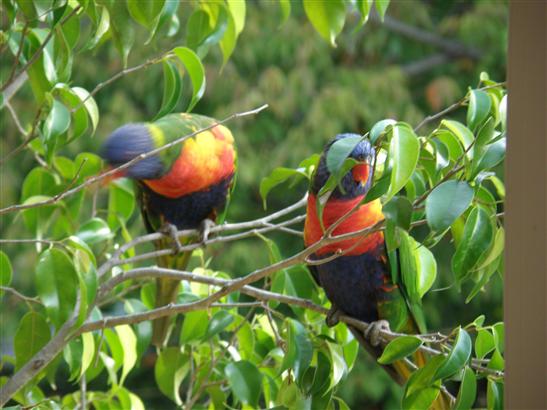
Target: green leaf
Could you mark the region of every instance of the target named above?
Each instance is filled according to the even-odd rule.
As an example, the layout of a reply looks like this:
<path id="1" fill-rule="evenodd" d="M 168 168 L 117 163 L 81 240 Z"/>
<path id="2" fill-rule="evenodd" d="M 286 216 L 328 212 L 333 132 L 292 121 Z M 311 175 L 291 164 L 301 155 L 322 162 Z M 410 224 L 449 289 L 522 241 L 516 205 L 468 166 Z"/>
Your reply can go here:
<path id="1" fill-rule="evenodd" d="M 408 395 L 403 397 L 402 406 L 403 409 L 418 410 L 429 409 L 431 405 L 435 400 L 439 394 L 440 390 L 438 386 L 433 386 L 420 389 Z"/>
<path id="2" fill-rule="evenodd" d="M 343 0 L 303 0 L 304 9 L 308 18 L 316 30 L 331 46 L 335 47 L 336 45 L 335 38 L 341 32 L 345 22 L 346 12 L 346 8 Z"/>
<path id="3" fill-rule="evenodd" d="M 96 25 L 95 32 L 92 37 L 87 43 L 85 48 L 90 50 L 96 47 L 108 31 L 110 27 L 110 15 L 107 7 L 97 6 L 101 11 L 100 20 Z"/>
<path id="4" fill-rule="evenodd" d="M 123 349 L 123 362 L 122 373 L 119 384 L 122 385 L 127 375 L 136 363 L 137 359 L 137 340 L 135 335 L 132 329 L 129 325 L 121 325 L 115 327 L 116 332 L 120 341 L 120 343 Z"/>
<path id="5" fill-rule="evenodd" d="M 392 119 L 384 119 L 374 124 L 370 131 L 370 140 L 372 144 L 376 144 L 381 134 L 389 130 L 387 126 L 394 126 L 397 122 Z M 361 0 L 362 3 L 367 4 L 365 3 L 371 4 L 372 0 Z M 368 11 L 367 14 L 368 17 Z"/>
<path id="6" fill-rule="evenodd" d="M 495 344 L 494 337 L 488 330 L 484 329 L 479 329 L 475 342 L 475 350 L 477 358 L 482 359 L 495 348 Z"/>
<path id="7" fill-rule="evenodd" d="M 92 245 L 109 239 L 113 237 L 113 235 L 107 223 L 103 220 L 99 218 L 93 218 L 82 224 L 76 236 L 83 241 L 89 245 Z"/>
<path id="8" fill-rule="evenodd" d="M 151 1 L 145 0 L 127 0 L 127 7 L 132 18 L 147 29 L 153 32 L 159 20 L 159 17 L 164 5 L 165 0 L 155 0 Z"/>
<path id="9" fill-rule="evenodd" d="M 273 170 L 269 176 L 264 177 L 261 181 L 259 190 L 263 201 L 264 208 L 266 208 L 266 200 L 269 193 L 276 186 L 281 184 L 291 178 L 296 177 L 307 177 L 307 175 L 299 169 L 294 169 L 282 167 L 278 167 Z"/>
<path id="10" fill-rule="evenodd" d="M 46 148 L 46 155 L 48 159 L 52 157 L 56 145 L 57 145 L 59 137 L 67 131 L 70 125 L 71 119 L 69 110 L 60 102 L 56 100 L 53 100 L 53 105 L 44 123 L 43 130 L 43 137 L 42 141 Z"/>
<path id="11" fill-rule="evenodd" d="M 427 222 L 431 229 L 438 232 L 441 232 L 449 228 L 452 224 L 470 205 L 474 194 L 473 190 L 466 181 L 449 180 L 439 185 L 430 193 L 425 202 Z"/>
<path id="12" fill-rule="evenodd" d="M 12 266 L 8 256 L 4 252 L 0 250 L 0 286 L 9 286 L 11 282 L 12 278 Z M 0 291 L 0 298 L 3 294 L 3 291 Z"/>
<path id="13" fill-rule="evenodd" d="M 235 396 L 242 402 L 256 408 L 258 405 L 258 401 L 261 393 L 262 379 L 262 375 L 255 365 L 248 361 L 243 360 L 236 362 L 231 362 L 224 368 L 224 373 Z"/>
<path id="14" fill-rule="evenodd" d="M 210 321 L 205 335 L 204 340 L 210 339 L 211 338 L 222 331 L 234 321 L 234 316 L 230 313 L 224 310 L 218 310 L 213 316 Z"/>
<path id="15" fill-rule="evenodd" d="M 198 52 L 198 48 L 204 41 L 214 29 L 210 26 L 209 13 L 202 9 L 196 9 L 190 16 L 187 23 L 186 33 L 187 37 L 187 43 L 190 48 Z"/>
<path id="16" fill-rule="evenodd" d="M 95 346 L 93 334 L 89 332 L 81 334 L 83 348 L 81 362 L 80 378 L 84 374 L 91 364 L 93 360 L 95 352 Z"/>
<path id="17" fill-rule="evenodd" d="M 290 15 L 291 11 L 291 1 L 289 0 L 279 0 L 279 4 L 281 9 L 281 12 L 282 16 L 280 26 L 284 24 L 288 19 Z"/>
<path id="18" fill-rule="evenodd" d="M 395 225 L 407 230 L 409 229 L 411 220 L 412 212 L 412 205 L 410 201 L 405 197 L 401 196 L 396 196 L 391 200 L 387 203 L 383 205 L 382 211 L 384 215 L 387 220 L 391 220 Z"/>
<path id="19" fill-rule="evenodd" d="M 496 383 L 493 379 L 488 379 L 487 392 L 487 410 L 503 410 L 503 391 L 500 384 Z"/>
<path id="20" fill-rule="evenodd" d="M 15 363 L 15 370 L 17 371 L 33 357 L 51 338 L 51 332 L 46 320 L 41 314 L 31 311 L 24 315 L 20 322 L 14 337 Z"/>
<path id="21" fill-rule="evenodd" d="M 44 251 L 41 255 L 36 268 L 36 279 L 35 283 L 38 294 L 45 306 L 48 317 L 58 329 L 72 314 L 76 299 L 76 295 L 78 288 L 78 277 L 74 266 L 70 258 L 62 251 L 55 248 Z"/>
<path id="22" fill-rule="evenodd" d="M 471 409 L 476 399 L 477 385 L 476 377 L 474 372 L 471 368 L 466 366 L 464 372 L 460 387 L 454 407 L 454 410 L 467 410 Z"/>
<path id="23" fill-rule="evenodd" d="M 83 88 L 79 87 L 73 87 L 71 90 L 79 97 L 91 120 L 93 133 L 94 133 L 97 127 L 99 120 L 99 112 L 98 107 L 94 99 L 88 91 Z"/>
<path id="24" fill-rule="evenodd" d="M 136 349 L 138 358 L 142 358 L 142 357 L 149 346 L 152 334 L 152 326 L 150 321 L 145 321 L 134 325 L 134 330 L 136 334 L 137 340 L 137 345 Z M 134 299 L 126 299 L 124 303 L 124 309 L 127 314 L 140 313 L 147 311 L 146 307 L 140 300 Z"/>
<path id="25" fill-rule="evenodd" d="M 308 337 L 307 331 L 301 323 L 292 319 L 287 319 L 287 328 L 288 332 L 287 337 L 287 349 L 281 367 L 281 371 L 291 368 L 293 369 L 297 379 L 304 375 L 305 372 L 310 365 L 313 353 L 313 347 Z"/>
<path id="26" fill-rule="evenodd" d="M 122 59 L 122 64 L 125 69 L 127 66 L 128 56 L 133 45 L 135 37 L 134 32 L 134 28 L 124 1 L 115 1 L 101 0 L 100 3 L 108 8 L 110 15 L 110 31 L 115 45 Z"/>
<path id="27" fill-rule="evenodd" d="M 472 346 L 472 342 L 470 337 L 464 329 L 458 327 L 458 332 L 453 346 L 449 354 L 437 370 L 435 374 L 435 379 L 443 379 L 454 374 L 464 366 L 470 358 Z"/>
<path id="28" fill-rule="evenodd" d="M 485 268 L 496 260 L 503 253 L 505 246 L 505 232 L 503 227 L 499 227 L 496 232 L 494 240 L 490 249 L 485 253 L 482 261 L 478 265 L 474 270 L 479 270 Z"/>
<path id="29" fill-rule="evenodd" d="M 364 24 L 368 21 L 369 14 L 373 3 L 373 0 L 357 0 L 357 8 L 360 14 L 359 25 L 360 26 Z M 371 134 L 372 136 L 372 131 Z"/>
<path id="30" fill-rule="evenodd" d="M 416 241 L 405 231 L 399 229 L 400 247 L 400 264 L 403 283 L 409 298 L 412 303 L 421 303 L 421 299 L 426 292 L 430 289 L 436 278 L 437 268 L 435 259 L 431 252 L 428 248 Z"/>
<path id="31" fill-rule="evenodd" d="M 231 13 L 227 13 L 227 22 L 225 31 L 223 36 L 220 42 L 220 46 L 223 57 L 222 67 L 224 67 L 234 50 L 237 39 L 235 24 L 233 17 Z"/>
<path id="32" fill-rule="evenodd" d="M 326 159 L 326 163 L 327 167 L 331 174 L 337 175 L 348 157 L 359 142 L 364 139 L 360 136 L 351 137 L 343 138 L 338 140 L 332 144 L 327 153 Z"/>
<path id="33" fill-rule="evenodd" d="M 404 187 L 414 171 L 416 167 L 419 156 L 420 148 L 420 144 L 417 137 L 412 129 L 406 124 L 402 123 L 398 123 L 392 127 L 392 135 L 390 143 L 389 154 L 392 166 L 390 182 L 390 186 L 384 202 L 388 201 L 398 192 Z"/>
<path id="34" fill-rule="evenodd" d="M 390 364 L 407 356 L 413 353 L 422 345 L 422 341 L 418 337 L 412 336 L 402 336 L 394 339 L 387 345 L 381 355 L 377 360 L 380 364 Z"/>
<path id="35" fill-rule="evenodd" d="M 483 170 L 487 170 L 492 168 L 501 162 L 505 158 L 506 144 L 506 138 L 502 138 L 486 146 L 485 147 L 486 151 L 478 162 L 475 168 L 476 173 Z"/>
<path id="36" fill-rule="evenodd" d="M 492 328 L 496 347 L 498 351 L 503 353 L 504 351 L 504 343 L 505 337 L 504 324 L 503 322 L 499 322 L 495 324 L 494 324 Z"/>
<path id="37" fill-rule="evenodd" d="M 469 102 L 467 114 L 467 124 L 470 130 L 476 130 L 486 119 L 490 111 L 491 105 L 491 100 L 489 96 L 485 91 L 479 90 L 471 90 L 469 98 Z"/>
<path id="38" fill-rule="evenodd" d="M 245 0 L 227 0 L 228 8 L 233 18 L 234 22 L 236 36 L 239 36 L 243 29 L 245 24 L 246 4 Z"/>
<path id="39" fill-rule="evenodd" d="M 70 159 L 63 156 L 55 156 L 53 159 L 53 164 L 55 168 L 64 179 L 68 180 L 72 180 L 74 178 L 76 171 L 74 164 Z"/>
<path id="40" fill-rule="evenodd" d="M 154 370 L 156 382 L 161 392 L 174 401 L 179 407 L 182 403 L 179 391 L 180 386 L 189 369 L 188 357 L 182 354 L 179 347 L 168 347 L 160 351 Z"/>
<path id="41" fill-rule="evenodd" d="M 502 130 L 505 131 L 506 129 L 507 109 L 507 95 L 504 95 L 499 105 L 499 113 L 502 126 Z"/>
<path id="42" fill-rule="evenodd" d="M 190 78 L 193 89 L 192 97 L 187 110 L 189 112 L 191 111 L 204 94 L 206 83 L 205 71 L 200 59 L 196 53 L 187 47 L 176 47 L 173 51 L 185 68 Z"/>
<path id="43" fill-rule="evenodd" d="M 473 208 L 467 219 L 464 228 L 463 236 L 461 241 L 457 247 L 452 259 L 452 268 L 456 276 L 457 281 L 460 283 L 467 277 L 479 261 L 480 258 L 489 248 L 493 238 L 493 228 L 488 214 L 482 207 L 478 206 Z"/>
<path id="44" fill-rule="evenodd" d="M 163 61 L 164 87 L 163 97 L 160 110 L 154 119 L 160 118 L 174 110 L 181 96 L 182 90 L 182 81 L 179 72 L 175 63 L 167 61 Z"/>
<path id="45" fill-rule="evenodd" d="M 131 181 L 127 179 L 120 179 L 109 184 L 108 215 L 107 219 L 108 225 L 111 231 L 117 230 L 120 226 L 120 219 L 124 222 L 128 220 L 133 213 L 135 206 L 135 196 Z M 105 232 L 107 236 L 109 234 Z"/>
<path id="46" fill-rule="evenodd" d="M 383 22 L 385 14 L 390 2 L 390 0 L 375 0 L 375 5 L 381 20 Z"/>
<path id="47" fill-rule="evenodd" d="M 201 340 L 205 335 L 209 325 L 209 319 L 206 311 L 202 310 L 189 312 L 184 315 L 184 319 L 183 324 L 181 330 L 179 341 L 181 345 Z"/>
<path id="48" fill-rule="evenodd" d="M 449 120 L 441 120 L 441 127 L 444 127 L 452 133 L 458 140 L 465 150 L 468 150 L 466 155 L 469 159 L 473 159 L 473 147 L 469 148 L 474 141 L 474 137 L 472 132 L 465 126 L 461 123 L 457 121 Z M 445 142 L 443 137 L 442 141 Z"/>

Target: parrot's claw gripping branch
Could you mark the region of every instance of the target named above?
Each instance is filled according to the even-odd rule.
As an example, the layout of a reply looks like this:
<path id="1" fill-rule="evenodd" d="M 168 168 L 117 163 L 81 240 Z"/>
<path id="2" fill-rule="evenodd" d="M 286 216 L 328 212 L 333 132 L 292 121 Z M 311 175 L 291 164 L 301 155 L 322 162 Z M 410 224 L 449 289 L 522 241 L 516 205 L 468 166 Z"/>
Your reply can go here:
<path id="1" fill-rule="evenodd" d="M 174 224 L 166 223 L 160 228 L 160 232 L 171 239 L 173 243 L 174 251 L 177 255 L 183 252 L 183 247 L 179 239 L 178 234 L 177 228 Z"/>
<path id="2" fill-rule="evenodd" d="M 364 333 L 365 338 L 370 341 L 370 344 L 375 347 L 380 345 L 383 339 L 381 332 L 391 332 L 389 322 L 386 320 L 379 320 L 369 323 L 368 327 Z"/>
<path id="3" fill-rule="evenodd" d="M 199 229 L 200 237 L 200 241 L 202 245 L 205 245 L 208 239 L 211 232 L 212 228 L 216 227 L 217 224 L 212 220 L 208 218 L 201 221 Z"/>
<path id="4" fill-rule="evenodd" d="M 336 326 L 339 322 L 340 320 L 340 316 L 344 314 L 343 312 L 333 305 L 329 310 L 326 315 L 326 317 L 325 321 L 328 327 L 332 327 Z"/>

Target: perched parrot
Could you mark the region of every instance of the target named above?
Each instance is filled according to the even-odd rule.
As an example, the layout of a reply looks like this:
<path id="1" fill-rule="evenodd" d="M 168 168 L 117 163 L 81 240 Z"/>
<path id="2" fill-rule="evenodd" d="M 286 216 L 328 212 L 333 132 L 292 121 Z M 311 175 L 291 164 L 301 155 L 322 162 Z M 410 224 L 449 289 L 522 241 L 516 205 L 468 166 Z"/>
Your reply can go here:
<path id="1" fill-rule="evenodd" d="M 362 321 L 372 324 L 364 338 L 354 328 L 352 331 L 367 351 L 377 359 L 383 351 L 378 344 L 378 333 L 381 328 L 389 328 L 396 332 L 415 333 L 426 331 L 418 325 L 423 321 L 418 320 L 409 309 L 403 286 L 393 282 L 387 255 L 382 231 L 376 231 L 366 236 L 344 240 L 326 245 L 315 252 L 311 259 L 318 262 L 340 250 L 343 254 L 324 263 L 309 265 L 310 271 L 317 282 L 324 290 L 332 306 L 327 319 L 328 326 L 336 325 L 338 313 L 344 314 Z M 326 160 L 328 151 L 333 144 L 340 139 L 360 136 L 353 134 L 340 134 L 326 145 L 311 183 L 308 199 L 304 232 L 304 246 L 308 247 L 322 239 L 324 231 L 361 202 L 370 188 L 373 180 L 375 151 L 368 140 L 359 141 L 349 156 L 358 162 L 341 180 L 339 186 L 330 193 L 322 212 L 323 227 L 321 226 L 317 210 L 317 195 L 330 176 Z M 371 226 L 384 219 L 380 199 L 359 205 L 357 210 L 335 228 L 332 235 L 338 235 L 354 232 Z M 398 361 L 383 367 L 399 384 L 404 384 L 412 371 L 404 361 Z M 449 408 L 449 398 L 441 394 L 433 404 L 432 408 L 439 409 Z M 416 365 L 420 367 L 426 363 L 422 352 L 418 351 L 413 358 Z"/>
<path id="2" fill-rule="evenodd" d="M 146 158 L 119 172 L 118 177 L 126 176 L 137 181 L 139 201 L 143 220 L 148 232 L 161 232 L 171 235 L 157 241 L 156 246 L 160 250 L 174 243 L 177 248 L 199 238 L 187 238 L 179 242 L 175 234 L 177 229 L 200 229 L 205 233 L 211 224 L 222 218 L 233 186 L 236 167 L 236 154 L 233 137 L 230 131 L 221 124 L 202 132 L 153 156 Z M 103 145 L 101 154 L 111 167 L 119 166 L 146 152 L 164 145 L 178 138 L 214 124 L 214 119 L 195 114 L 179 113 L 165 116 L 152 123 L 135 123 L 123 125 L 112 133 Z M 180 281 L 158 278 L 157 283 L 155 305 L 159 307 L 175 302 L 179 289 Z M 154 320 L 152 343 L 159 347 L 164 345 L 168 337 L 171 318 L 165 317 Z M 183 270 L 187 267 L 192 251 L 158 258 L 158 265 L 162 267 Z"/>

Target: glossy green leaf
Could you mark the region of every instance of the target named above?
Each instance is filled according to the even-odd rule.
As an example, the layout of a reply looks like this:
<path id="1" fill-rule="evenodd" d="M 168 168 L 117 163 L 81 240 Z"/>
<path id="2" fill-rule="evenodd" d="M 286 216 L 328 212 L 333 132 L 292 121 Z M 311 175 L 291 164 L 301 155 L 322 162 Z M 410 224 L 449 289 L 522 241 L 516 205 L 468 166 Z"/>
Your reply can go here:
<path id="1" fill-rule="evenodd" d="M 291 1 L 289 0 L 279 0 L 279 4 L 281 9 L 281 12 L 282 16 L 280 25 L 283 25 L 288 19 L 291 13 Z"/>
<path id="2" fill-rule="evenodd" d="M 134 42 L 135 38 L 134 28 L 130 16 L 126 7 L 126 2 L 122 1 L 115 1 L 101 0 L 100 4 L 107 6 L 110 14 L 110 32 L 115 45 L 122 59 L 123 68 L 126 68 L 129 54 Z"/>
<path id="3" fill-rule="evenodd" d="M 36 267 L 36 279 L 35 283 L 38 295 L 42 301 L 46 308 L 48 317 L 58 329 L 72 314 L 76 300 L 76 296 L 79 284 L 76 270 L 70 258 L 63 251 L 53 248 L 45 251 L 41 254 Z"/>
<path id="4" fill-rule="evenodd" d="M 197 311 L 193 311 L 185 314 L 183 324 L 181 330 L 179 341 L 181 345 L 184 344 L 199 341 L 204 337 L 207 331 L 209 324 L 209 320 L 207 312 L 203 310 L 199 310 Z"/>
<path id="5" fill-rule="evenodd" d="M 467 114 L 467 124 L 470 130 L 475 130 L 484 122 L 488 115 L 490 111 L 491 105 L 491 101 L 489 96 L 486 91 L 480 90 L 471 90 L 469 97 L 469 102 Z"/>
<path id="6" fill-rule="evenodd" d="M 82 224 L 76 236 L 82 240 L 89 245 L 91 245 L 110 239 L 113 235 L 107 223 L 103 220 L 99 218 L 93 218 Z"/>
<path id="7" fill-rule="evenodd" d="M 431 405 L 435 400 L 439 394 L 441 390 L 436 386 L 428 387 L 418 390 L 411 394 L 403 397 L 402 404 L 402 409 L 416 410 L 429 409 Z"/>
<path id="8" fill-rule="evenodd" d="M 136 363 L 137 359 L 137 340 L 135 335 L 132 329 L 129 325 L 122 325 L 114 327 L 119 338 L 121 345 L 123 348 L 123 359 L 122 374 L 120 380 L 120 385 L 123 383 L 127 375 Z"/>
<path id="9" fill-rule="evenodd" d="M 504 324 L 503 322 L 499 322 L 495 324 L 494 324 L 492 328 L 495 342 L 497 350 L 501 351 L 499 352 L 504 352 L 504 345 L 505 335 Z"/>
<path id="10" fill-rule="evenodd" d="M 463 328 L 459 328 L 455 341 L 450 352 L 438 369 L 435 374 L 435 379 L 443 379 L 455 373 L 465 365 L 471 356 L 472 342 L 468 333 Z"/>
<path id="11" fill-rule="evenodd" d="M 502 130 L 504 131 L 506 130 L 507 112 L 507 95 L 504 95 L 499 105 L 499 113 L 502 126 Z"/>
<path id="12" fill-rule="evenodd" d="M 243 360 L 236 362 L 231 362 L 224 368 L 224 373 L 235 396 L 242 402 L 256 408 L 260 397 L 262 385 L 262 375 L 255 365 L 248 361 Z"/>
<path id="13" fill-rule="evenodd" d="M 454 407 L 454 410 L 467 410 L 471 409 L 476 399 L 477 386 L 477 382 L 476 377 L 474 372 L 471 368 L 466 366 L 464 372 L 460 387 Z"/>
<path id="14" fill-rule="evenodd" d="M 17 330 L 14 337 L 15 365 L 16 372 L 25 364 L 51 339 L 51 332 L 48 324 L 44 316 L 36 312 L 32 311 L 25 314 L 19 323 Z"/>
<path id="15" fill-rule="evenodd" d="M 143 26 L 152 31 L 154 31 L 159 19 L 160 14 L 164 6 L 165 0 L 155 0 L 151 1 L 143 0 L 127 0 L 127 6 L 130 14 L 133 19 Z"/>
<path id="16" fill-rule="evenodd" d="M 375 6 L 377 11 L 379 15 L 381 20 L 383 21 L 385 14 L 390 2 L 390 0 L 375 0 Z"/>
<path id="17" fill-rule="evenodd" d="M 42 237 L 44 233 L 50 225 L 52 221 L 51 216 L 55 210 L 61 204 L 57 203 L 58 204 L 45 205 L 27 209 L 23 211 L 23 217 L 25 224 L 30 231 L 36 234 L 37 237 Z M 44 202 L 49 200 L 53 197 L 49 196 L 37 195 L 28 198 L 22 203 L 26 205 Z"/>
<path id="18" fill-rule="evenodd" d="M 214 314 L 209 322 L 206 333 L 203 339 L 209 339 L 216 335 L 222 331 L 234 321 L 234 316 L 230 313 L 224 310 L 219 310 Z"/>
<path id="19" fill-rule="evenodd" d="M 473 133 L 466 126 L 461 123 L 457 121 L 449 120 L 441 120 L 441 126 L 444 127 L 454 135 L 463 147 L 464 150 L 468 150 L 466 155 L 469 159 L 473 159 L 473 147 L 470 147 L 474 140 Z"/>
<path id="20" fill-rule="evenodd" d="M 412 212 L 412 205 L 410 201 L 405 197 L 401 196 L 396 196 L 391 200 L 387 203 L 383 205 L 382 211 L 386 219 L 393 221 L 395 225 L 407 230 L 409 229 L 411 220 Z"/>
<path id="21" fill-rule="evenodd" d="M 94 99 L 86 89 L 79 87 L 73 87 L 72 90 L 80 99 L 82 103 L 88 114 L 92 124 L 92 128 L 93 134 L 97 127 L 99 120 L 99 112 L 98 107 Z"/>
<path id="22" fill-rule="evenodd" d="M 0 250 L 0 286 L 9 286 L 11 282 L 12 278 L 12 266 L 8 256 L 4 252 Z M 0 298 L 3 294 L 3 291 L 0 291 Z"/>
<path id="23" fill-rule="evenodd" d="M 348 368 L 344 359 L 344 356 L 342 346 L 332 343 L 326 342 L 329 348 L 332 367 L 332 374 L 330 388 L 334 388 L 342 379 L 348 372 Z"/>
<path id="24" fill-rule="evenodd" d="M 488 250 L 493 239 L 493 228 L 488 213 L 481 207 L 474 207 L 469 215 L 465 224 L 462 240 L 457 247 L 452 259 L 452 268 L 456 276 L 457 281 L 461 283 L 469 274 L 479 261 L 480 257 Z"/>
<path id="25" fill-rule="evenodd" d="M 343 138 L 338 140 L 332 144 L 327 153 L 326 159 L 326 163 L 327 167 L 331 174 L 338 174 L 341 168 L 345 161 L 359 142 L 364 139 L 360 136 L 353 136 L 351 137 Z"/>
<path id="26" fill-rule="evenodd" d="M 179 407 L 182 403 L 179 390 L 181 384 L 189 369 L 188 357 L 182 354 L 179 347 L 167 347 L 160 352 L 154 370 L 156 382 L 161 392 L 174 401 Z"/>
<path id="27" fill-rule="evenodd" d="M 227 0 L 228 8 L 233 18 L 234 22 L 236 36 L 239 36 L 243 29 L 245 25 L 246 8 L 246 4 L 245 0 Z"/>
<path id="28" fill-rule="evenodd" d="M 377 360 L 380 364 L 390 364 L 396 361 L 408 356 L 413 353 L 422 345 L 422 341 L 418 337 L 412 336 L 402 336 L 394 339 L 388 343 L 381 355 Z"/>
<path id="29" fill-rule="evenodd" d="M 149 346 L 152 334 L 152 327 L 151 322 L 145 321 L 134 325 L 134 329 L 137 340 L 136 352 L 138 360 L 142 357 Z M 136 299 L 126 299 L 124 303 L 124 309 L 127 314 L 140 313 L 145 312 L 147 309 L 145 305 L 140 301 Z"/>
<path id="30" fill-rule="evenodd" d="M 108 214 L 107 221 L 108 225 L 113 232 L 120 227 L 120 219 L 124 222 L 130 218 L 135 208 L 135 197 L 131 181 L 127 179 L 120 179 L 109 184 Z"/>
<path id="31" fill-rule="evenodd" d="M 110 26 L 110 14 L 107 7 L 97 6 L 100 10 L 100 18 L 98 22 L 95 27 L 95 31 L 93 35 L 86 45 L 86 49 L 92 49 L 96 47 L 106 34 L 109 30 Z"/>
<path id="32" fill-rule="evenodd" d="M 162 102 L 160 110 L 155 118 L 160 118 L 174 110 L 182 94 L 182 80 L 176 65 L 172 62 L 168 61 L 163 61 L 164 89 Z"/>
<path id="33" fill-rule="evenodd" d="M 205 10 L 201 9 L 196 9 L 190 16 L 187 23 L 186 31 L 187 39 L 187 46 L 197 52 L 198 52 L 198 48 L 209 35 L 213 29 L 210 24 L 209 14 Z"/>
<path id="34" fill-rule="evenodd" d="M 392 166 L 389 190 L 386 195 L 385 202 L 389 201 L 392 197 L 402 189 L 410 178 L 416 167 L 420 150 L 420 144 L 417 137 L 408 125 L 403 123 L 398 123 L 392 127 L 392 135 L 390 143 L 389 154 Z"/>
<path id="35" fill-rule="evenodd" d="M 64 179 L 71 180 L 74 178 L 76 171 L 74 164 L 71 159 L 61 156 L 55 156 L 53 159 L 53 164 L 55 168 Z"/>
<path id="36" fill-rule="evenodd" d="M 386 131 L 388 126 L 394 126 L 397 122 L 392 119 L 384 119 L 374 124 L 370 131 L 370 140 L 372 144 L 376 144 L 380 135 Z M 364 4 L 370 4 L 373 0 L 360 0 Z M 368 11 L 367 14 L 368 17 Z"/>
<path id="37" fill-rule="evenodd" d="M 435 280 L 437 272 L 436 260 L 428 248 L 418 242 L 411 236 L 403 230 L 399 230 L 400 246 L 400 264 L 403 283 L 409 298 L 412 303 L 420 303 L 422 297 L 431 287 Z"/>
<path id="38" fill-rule="evenodd" d="M 322 37 L 332 46 L 336 46 L 335 38 L 341 32 L 345 22 L 346 12 L 346 8 L 343 0 L 303 0 L 304 9 L 307 16 L 313 26 Z"/>
<path id="39" fill-rule="evenodd" d="M 292 368 L 297 379 L 302 376 L 309 366 L 312 358 L 313 351 L 313 347 L 309 339 L 307 331 L 301 323 L 292 319 L 287 319 L 287 349 L 281 366 L 281 370 Z"/>
<path id="40" fill-rule="evenodd" d="M 487 390 L 487 410 L 503 410 L 503 391 L 500 384 L 491 379 L 488 379 Z"/>
<path id="41" fill-rule="evenodd" d="M 80 377 L 83 375 L 92 363 L 95 353 L 95 343 L 94 338 L 92 333 L 89 332 L 81 334 L 83 350 L 82 351 L 81 364 Z"/>
<path id="42" fill-rule="evenodd" d="M 431 229 L 438 232 L 441 232 L 449 228 L 452 224 L 470 205 L 474 195 L 473 190 L 466 181 L 449 180 L 437 186 L 428 196 L 425 202 L 427 222 Z"/>
<path id="43" fill-rule="evenodd" d="M 495 344 L 494 337 L 491 332 L 485 329 L 479 329 L 475 341 L 475 350 L 477 358 L 482 359 L 495 348 Z"/>
<path id="44" fill-rule="evenodd" d="M 204 94 L 206 83 L 205 71 L 200 59 L 194 51 L 186 47 L 178 47 L 173 50 L 174 54 L 178 57 L 179 61 L 184 65 L 192 83 L 193 90 L 192 97 L 187 110 L 189 112 L 191 111 Z"/>
<path id="45" fill-rule="evenodd" d="M 266 208 L 266 200 L 269 193 L 273 188 L 283 183 L 289 179 L 295 177 L 307 177 L 307 175 L 299 169 L 294 169 L 282 167 L 278 167 L 273 170 L 270 175 L 263 178 L 260 184 L 259 191 L 263 201 L 264 208 Z"/>
<path id="46" fill-rule="evenodd" d="M 481 261 L 475 269 L 477 270 L 484 268 L 492 263 L 503 253 L 505 246 L 505 232 L 503 227 L 499 227 L 496 232 L 491 248 L 484 255 Z"/>
<path id="47" fill-rule="evenodd" d="M 227 17 L 226 27 L 222 38 L 220 41 L 220 46 L 223 57 L 223 62 L 222 67 L 224 67 L 234 50 L 237 39 L 236 31 L 235 27 L 235 23 L 231 13 L 226 13 Z"/>
<path id="48" fill-rule="evenodd" d="M 485 151 L 481 158 L 478 162 L 475 168 L 475 172 L 491 169 L 502 161 L 503 161 L 505 157 L 506 145 L 506 138 L 502 138 L 486 146 L 485 147 Z"/>
<path id="49" fill-rule="evenodd" d="M 369 15 L 373 2 L 373 0 L 357 0 L 356 4 L 358 10 L 360 14 L 359 25 L 361 25 L 365 24 L 368 20 Z M 372 138 L 372 131 L 371 133 L 371 140 Z M 376 139 L 375 137 L 374 140 Z"/>

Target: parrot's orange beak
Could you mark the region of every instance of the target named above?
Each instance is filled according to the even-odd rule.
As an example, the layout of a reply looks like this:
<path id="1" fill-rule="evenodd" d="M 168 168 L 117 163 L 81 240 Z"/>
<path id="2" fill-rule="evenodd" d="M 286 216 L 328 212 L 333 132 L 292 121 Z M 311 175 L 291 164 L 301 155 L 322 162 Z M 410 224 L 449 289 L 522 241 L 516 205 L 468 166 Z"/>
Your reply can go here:
<path id="1" fill-rule="evenodd" d="M 369 175 L 369 171 L 370 167 L 369 164 L 365 163 L 361 163 L 357 165 L 355 165 L 352 169 L 352 173 L 354 180 L 358 182 L 363 185 L 367 183 Z"/>

